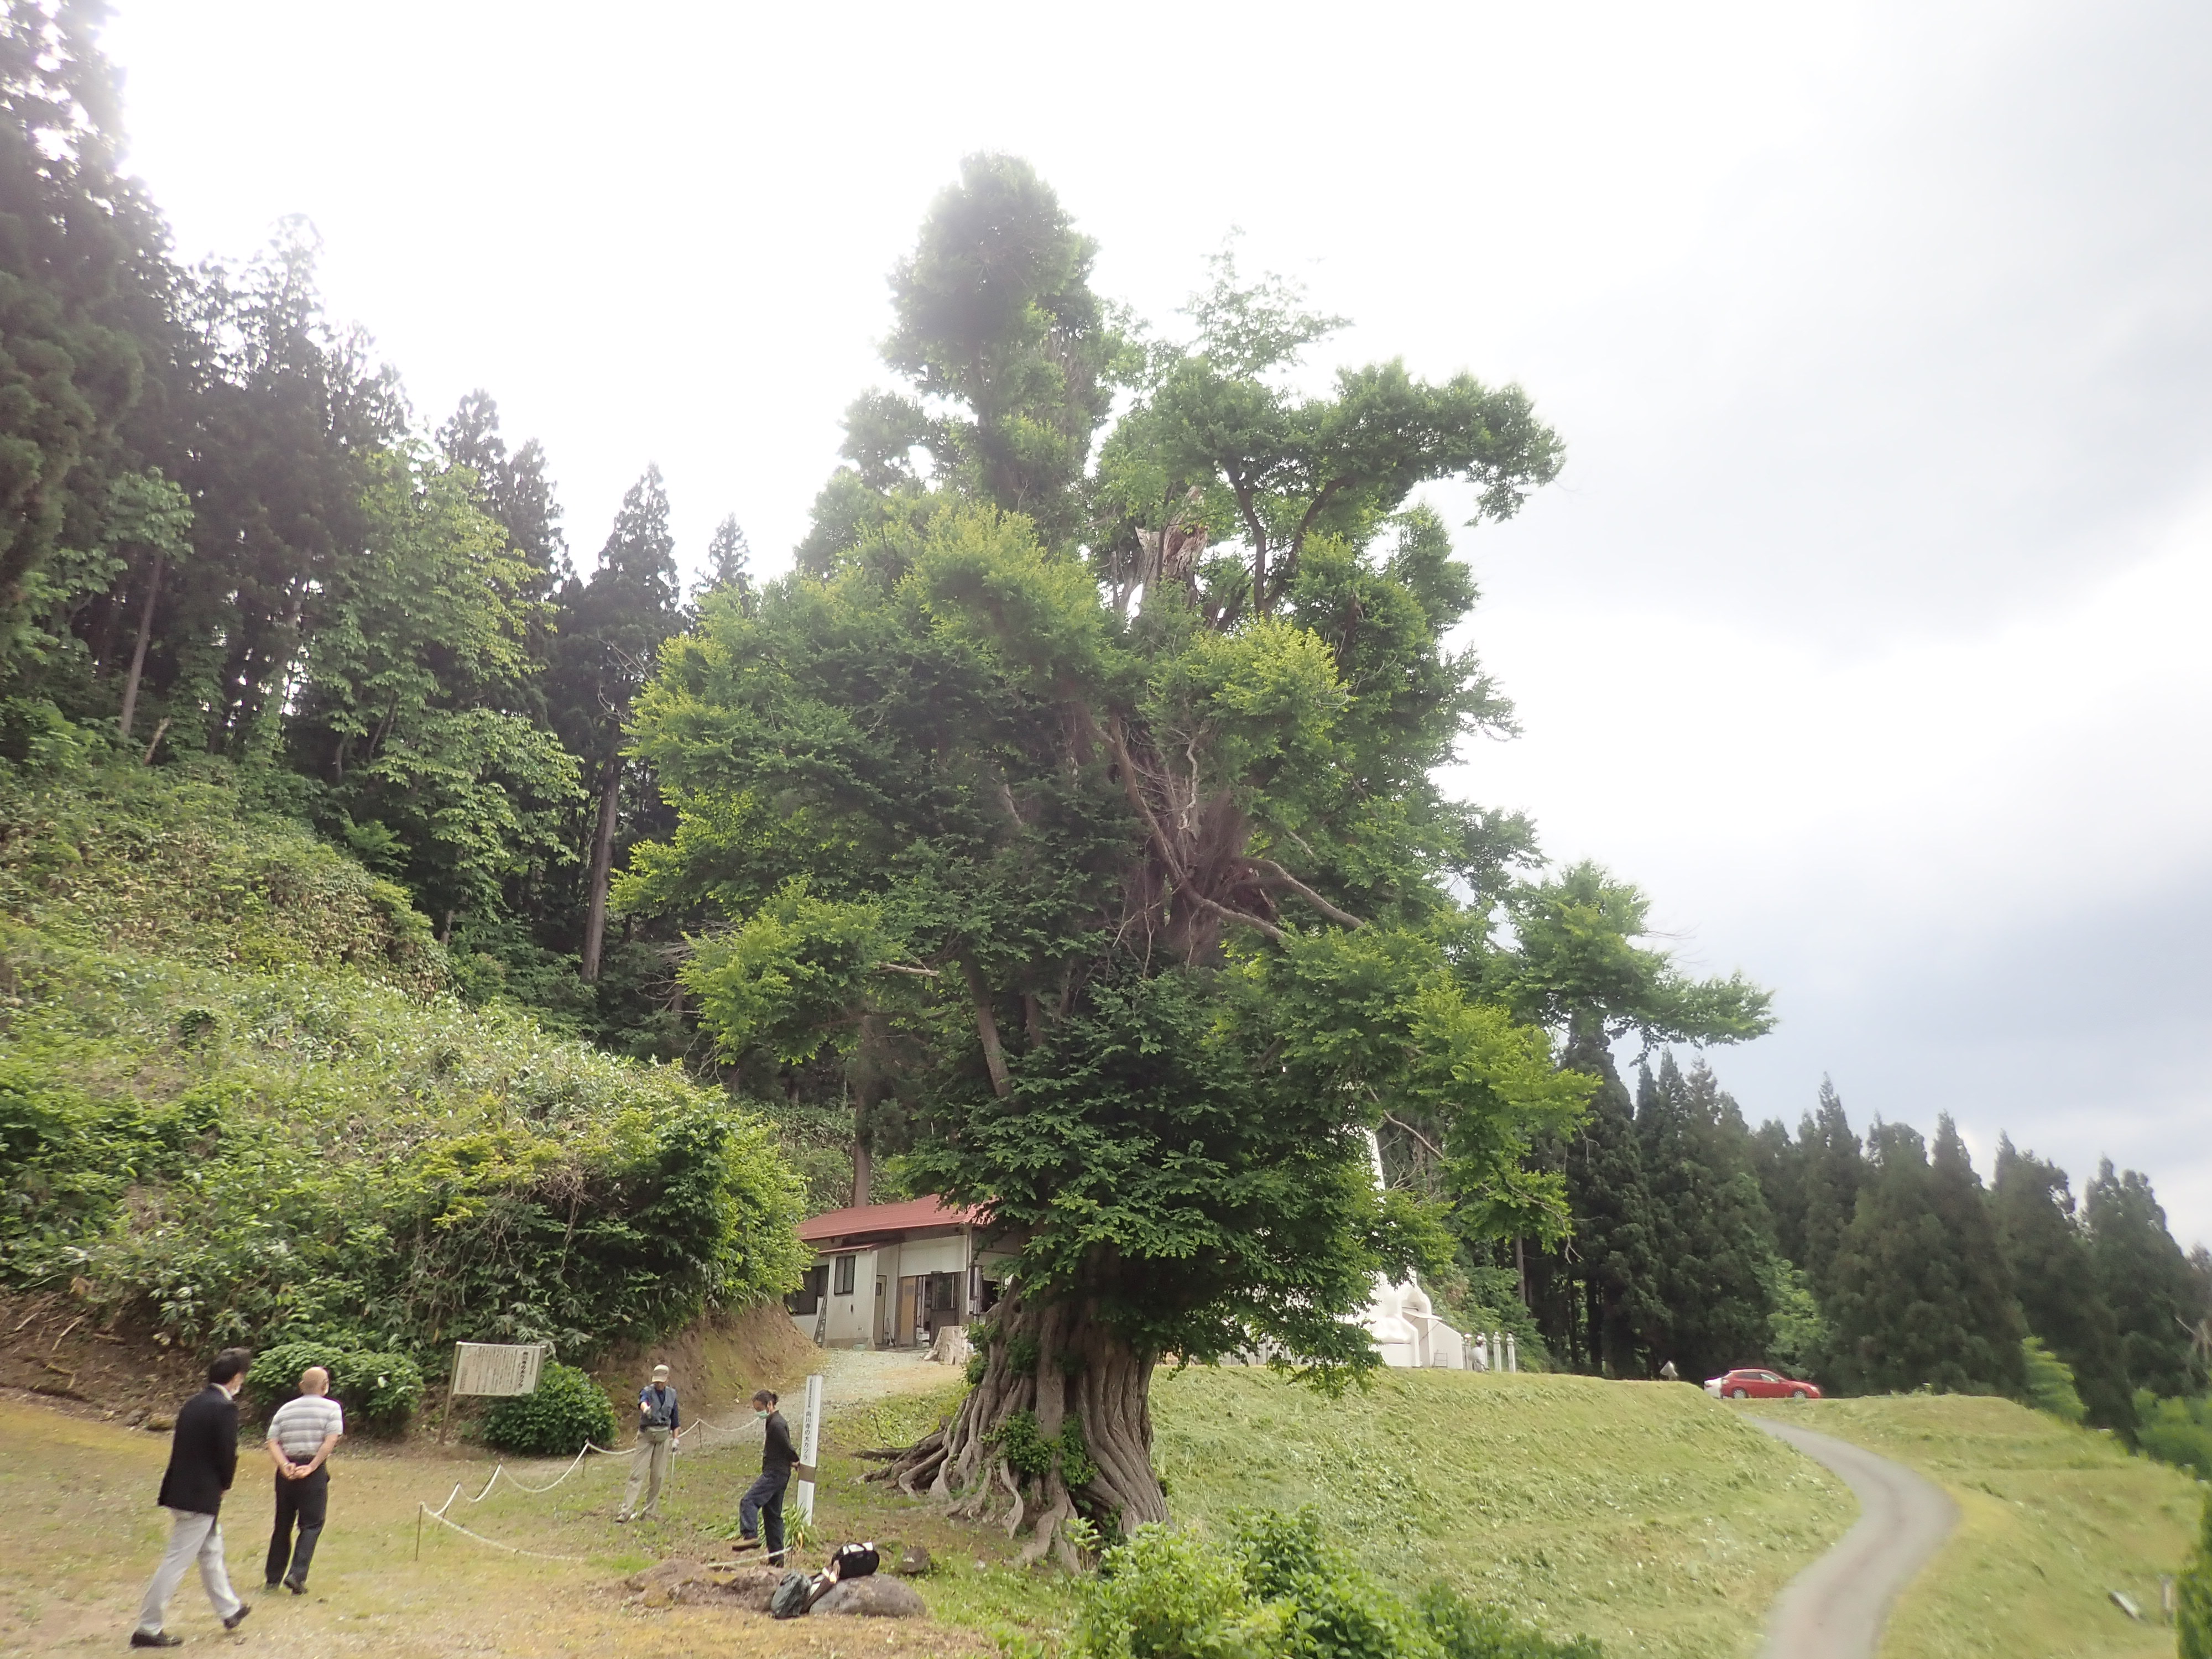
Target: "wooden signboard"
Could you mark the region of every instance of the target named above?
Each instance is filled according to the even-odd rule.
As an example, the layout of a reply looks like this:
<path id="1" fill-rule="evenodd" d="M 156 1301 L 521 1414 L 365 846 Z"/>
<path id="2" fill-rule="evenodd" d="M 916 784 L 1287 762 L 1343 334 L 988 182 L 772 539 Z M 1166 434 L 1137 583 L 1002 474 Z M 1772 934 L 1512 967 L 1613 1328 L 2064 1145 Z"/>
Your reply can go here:
<path id="1" fill-rule="evenodd" d="M 456 1395 L 514 1396 L 534 1394 L 550 1345 L 544 1343 L 511 1345 L 459 1342 L 456 1348 L 447 1398 L 441 1417 L 440 1443 L 445 1443 L 452 1401 Z"/>

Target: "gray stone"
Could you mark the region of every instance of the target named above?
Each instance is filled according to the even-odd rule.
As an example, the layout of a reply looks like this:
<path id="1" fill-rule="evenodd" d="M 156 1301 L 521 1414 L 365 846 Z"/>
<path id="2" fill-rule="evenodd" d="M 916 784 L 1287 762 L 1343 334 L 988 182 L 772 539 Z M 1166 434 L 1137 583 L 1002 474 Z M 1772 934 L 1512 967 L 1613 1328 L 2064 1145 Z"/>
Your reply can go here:
<path id="1" fill-rule="evenodd" d="M 892 1570 L 902 1577 L 926 1576 L 933 1570 L 933 1561 L 927 1547 L 915 1543 L 902 1549 L 892 1565 Z"/>
<path id="2" fill-rule="evenodd" d="M 814 1615 L 836 1615 L 890 1617 L 926 1617 L 928 1610 L 921 1595 L 909 1586 L 878 1573 L 834 1585 L 811 1609 Z"/>

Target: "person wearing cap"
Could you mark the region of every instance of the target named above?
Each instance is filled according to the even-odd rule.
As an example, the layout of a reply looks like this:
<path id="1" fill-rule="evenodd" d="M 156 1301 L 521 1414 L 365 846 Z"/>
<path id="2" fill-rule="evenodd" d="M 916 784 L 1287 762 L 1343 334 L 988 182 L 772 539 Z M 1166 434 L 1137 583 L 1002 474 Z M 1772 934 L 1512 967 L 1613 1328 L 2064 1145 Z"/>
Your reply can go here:
<path id="1" fill-rule="evenodd" d="M 667 1476 L 672 1449 L 680 1437 L 680 1419 L 677 1391 L 669 1385 L 670 1368 L 664 1363 L 653 1367 L 652 1381 L 638 1395 L 640 1438 L 623 1503 L 615 1519 L 625 1523 L 635 1516 L 659 1519 L 658 1506 Z M 641 1487 L 646 1493 L 641 1510 L 637 1503 Z"/>

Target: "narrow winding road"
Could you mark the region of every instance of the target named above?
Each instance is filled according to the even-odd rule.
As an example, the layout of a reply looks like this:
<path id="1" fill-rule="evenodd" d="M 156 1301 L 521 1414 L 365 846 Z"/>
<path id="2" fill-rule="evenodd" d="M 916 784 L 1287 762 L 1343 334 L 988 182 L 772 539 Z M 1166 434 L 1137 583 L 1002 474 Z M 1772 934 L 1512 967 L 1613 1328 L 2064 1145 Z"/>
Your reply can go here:
<path id="1" fill-rule="evenodd" d="M 1862 1517 L 1834 1547 L 1792 1581 L 1775 1607 L 1761 1659 L 1875 1659 L 1886 1618 L 1898 1594 L 1932 1559 L 1957 1522 L 1956 1507 L 1941 1489 L 1907 1468 L 1852 1444 L 1784 1422 L 1753 1416 L 1748 1420 L 1824 1465 L 1846 1482 L 1861 1504 Z"/>

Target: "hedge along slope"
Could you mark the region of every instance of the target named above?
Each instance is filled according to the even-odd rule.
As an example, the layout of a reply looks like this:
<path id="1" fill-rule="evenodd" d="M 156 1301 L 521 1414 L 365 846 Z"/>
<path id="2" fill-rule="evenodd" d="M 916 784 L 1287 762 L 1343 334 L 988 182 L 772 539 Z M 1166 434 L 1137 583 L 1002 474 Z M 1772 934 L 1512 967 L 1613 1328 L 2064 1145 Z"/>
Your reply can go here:
<path id="1" fill-rule="evenodd" d="M 678 1328 L 710 1303 L 742 1308 L 796 1282 L 799 1194 L 765 1127 L 672 1068 L 639 1066 L 543 1033 L 526 1016 L 466 1009 L 443 991 L 443 954 L 404 896 L 287 820 L 251 812 L 219 776 L 181 785 L 129 770 L 64 779 L 0 778 L 0 1275 L 16 1285 L 69 1289 L 102 1316 L 149 1320 L 164 1338 L 191 1346 L 309 1338 L 414 1352 L 436 1370 L 453 1340 L 552 1340 L 570 1358 Z"/>

